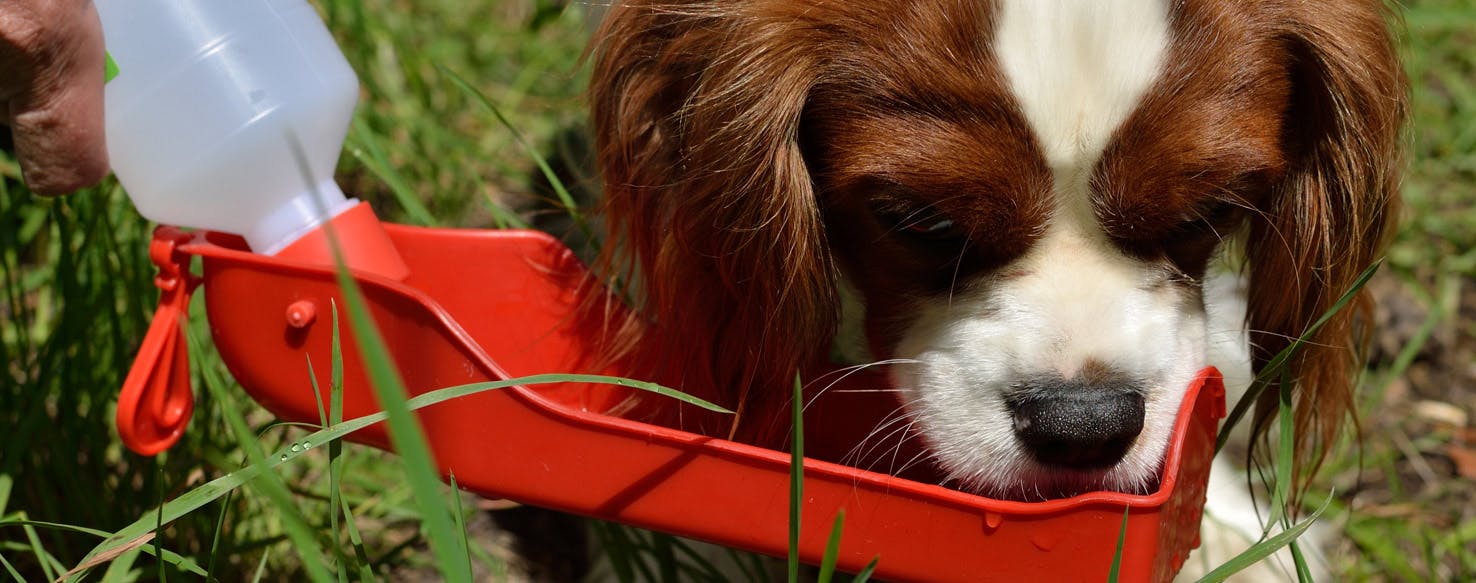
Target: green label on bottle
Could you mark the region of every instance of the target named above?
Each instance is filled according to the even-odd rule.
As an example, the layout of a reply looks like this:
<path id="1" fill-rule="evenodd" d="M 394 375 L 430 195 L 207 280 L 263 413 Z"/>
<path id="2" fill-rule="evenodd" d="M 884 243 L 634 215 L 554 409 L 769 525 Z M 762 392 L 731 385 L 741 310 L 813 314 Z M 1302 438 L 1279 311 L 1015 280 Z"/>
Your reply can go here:
<path id="1" fill-rule="evenodd" d="M 119 71 L 118 67 L 110 54 L 105 53 L 105 83 L 111 80 L 117 76 Z"/>

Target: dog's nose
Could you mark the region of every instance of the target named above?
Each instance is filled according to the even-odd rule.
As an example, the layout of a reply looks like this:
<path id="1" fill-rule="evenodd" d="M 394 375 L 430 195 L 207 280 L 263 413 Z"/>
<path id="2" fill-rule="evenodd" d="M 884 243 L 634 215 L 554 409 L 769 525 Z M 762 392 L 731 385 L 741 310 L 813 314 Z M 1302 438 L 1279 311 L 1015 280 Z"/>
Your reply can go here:
<path id="1" fill-rule="evenodd" d="M 1143 393 L 1131 383 L 1089 384 L 1078 382 L 1057 380 L 1022 384 L 1005 400 L 1013 416 L 1015 433 L 1035 459 L 1044 464 L 1079 469 L 1093 469 L 1111 466 L 1122 458 L 1142 429 L 1145 411 Z"/>

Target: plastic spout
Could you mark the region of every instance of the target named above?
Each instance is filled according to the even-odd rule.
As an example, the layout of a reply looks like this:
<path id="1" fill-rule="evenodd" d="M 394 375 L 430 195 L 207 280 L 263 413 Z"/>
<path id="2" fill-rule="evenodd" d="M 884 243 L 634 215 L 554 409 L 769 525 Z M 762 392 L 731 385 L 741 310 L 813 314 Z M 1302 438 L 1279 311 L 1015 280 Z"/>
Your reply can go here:
<path id="1" fill-rule="evenodd" d="M 350 270 L 368 273 L 399 281 L 409 276 L 409 269 L 370 206 L 350 198 L 348 206 L 327 222 L 314 227 L 274 254 L 276 258 L 320 265 L 335 265 L 331 240 L 336 238 L 344 263 Z"/>

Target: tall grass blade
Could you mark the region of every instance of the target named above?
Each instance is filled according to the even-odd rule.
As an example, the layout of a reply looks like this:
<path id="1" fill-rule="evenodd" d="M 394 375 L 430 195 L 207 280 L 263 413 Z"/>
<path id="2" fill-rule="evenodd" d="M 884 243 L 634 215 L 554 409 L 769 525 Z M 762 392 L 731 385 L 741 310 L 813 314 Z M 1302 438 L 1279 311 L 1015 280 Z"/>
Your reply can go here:
<path id="1" fill-rule="evenodd" d="M 796 375 L 791 406 L 792 410 L 791 481 L 789 508 L 789 545 L 787 573 L 789 583 L 797 583 L 799 576 L 799 549 L 803 495 L 803 434 L 803 404 L 801 379 Z"/>
<path id="2" fill-rule="evenodd" d="M 44 521 L 29 520 L 24 518 L 0 519 L 0 528 L 11 526 L 19 526 L 27 528 L 39 528 L 83 534 L 105 539 L 110 536 L 109 532 L 90 528 Z M 208 576 L 207 572 L 191 559 L 183 556 L 174 551 L 163 549 L 161 555 L 153 545 L 135 543 L 128 551 L 139 551 L 158 558 L 163 562 L 175 566 L 177 569 L 201 576 Z M 65 577 L 70 576 L 71 572 L 61 575 Z"/>
<path id="3" fill-rule="evenodd" d="M 158 471 L 156 504 L 160 511 L 156 513 L 156 520 L 153 543 L 155 550 L 155 556 L 162 556 L 162 541 L 163 523 L 162 510 L 165 500 L 165 476 L 163 473 L 163 468 L 159 466 Z M 157 568 L 157 577 L 160 583 L 165 583 L 167 579 L 163 561 L 156 562 Z"/>
<path id="4" fill-rule="evenodd" d="M 1286 526 L 1290 524 L 1290 511 L 1293 467 L 1292 463 L 1295 444 L 1295 425 L 1292 410 L 1292 381 L 1290 371 L 1283 369 L 1278 394 L 1278 453 L 1275 461 L 1274 480 L 1271 490 L 1271 515 L 1265 526 L 1265 532 L 1269 532 L 1273 525 L 1280 523 Z"/>
<path id="5" fill-rule="evenodd" d="M 1224 447 L 1232 431 L 1270 384 L 1269 379 L 1276 377 L 1305 342 L 1335 315 L 1347 306 L 1363 288 L 1382 264 L 1378 262 L 1364 270 L 1347 291 L 1342 294 L 1337 301 L 1297 338 L 1273 357 L 1261 370 L 1243 396 L 1239 399 L 1225 419 L 1217 439 L 1216 448 L 1217 453 Z"/>
<path id="6" fill-rule="evenodd" d="M 362 148 L 349 146 L 350 152 L 371 172 L 382 180 L 390 189 L 396 201 L 415 225 L 433 227 L 440 224 L 424 205 L 404 177 L 390 162 L 378 135 L 368 126 L 363 117 L 356 116 L 352 122 L 350 136 L 351 144 L 361 144 Z"/>
<path id="7" fill-rule="evenodd" d="M 231 492 L 226 494 L 220 506 L 212 533 L 212 537 L 206 569 L 207 572 L 211 573 L 215 572 L 215 566 L 219 557 L 220 545 L 224 526 L 234 492 Z"/>
<path id="8" fill-rule="evenodd" d="M 274 516 L 281 521 L 281 526 L 298 551 L 303 566 L 309 578 L 316 583 L 330 582 L 331 578 L 321 562 L 322 550 L 313 529 L 294 501 L 284 479 L 276 472 L 258 472 L 251 473 L 252 479 L 259 476 L 263 479 L 252 481 L 252 486 L 265 496 L 275 510 Z M 228 391 L 226 384 L 211 366 L 198 366 L 202 384 L 216 402 L 224 422 L 233 435 L 240 451 L 244 452 L 252 467 L 265 467 L 270 460 L 262 449 L 258 436 L 252 432 L 237 404 Z M 170 507 L 180 501 L 176 500 L 163 504 L 157 511 L 158 522 L 167 524 L 183 516 L 185 512 L 170 513 Z M 191 345 L 193 359 L 205 353 L 202 339 L 191 333 L 186 335 Z M 230 491 L 223 489 L 212 492 L 211 496 L 187 503 L 192 511 Z M 157 530 L 139 524 L 142 519 L 133 525 L 139 528 L 130 535 L 121 538 L 125 541 Z M 120 536 L 116 533 L 88 554 L 89 558 L 99 554 L 98 549 Z M 190 491 L 195 492 L 212 483 L 219 482 L 220 478 Z"/>
<path id="9" fill-rule="evenodd" d="M 471 548 L 468 540 L 465 521 L 457 483 L 453 471 L 448 476 L 450 488 L 449 496 L 451 500 L 455 528 L 465 559 L 465 575 L 469 581 L 473 575 L 473 568 L 471 554 Z"/>
<path id="10" fill-rule="evenodd" d="M 1309 565 L 1297 541 L 1293 540 L 1288 544 L 1293 560 L 1297 575 L 1298 581 L 1302 583 L 1311 583 L 1315 580 L 1311 574 Z"/>
<path id="11" fill-rule="evenodd" d="M 337 503 L 339 494 L 336 476 L 330 458 L 329 467 L 329 502 L 327 509 L 329 515 L 330 535 L 329 539 L 334 559 L 334 566 L 335 574 L 339 583 L 347 583 L 347 557 L 340 545 L 340 533 L 338 525 L 338 507 Z M 319 423 L 318 428 L 324 428 L 330 425 L 323 397 L 311 359 L 311 355 L 304 355 L 311 387 L 314 395 L 319 417 Z M 337 321 L 335 312 L 333 333 L 336 341 L 337 329 Z"/>
<path id="12" fill-rule="evenodd" d="M 268 562 L 271 548 L 267 546 L 263 551 L 251 581 L 254 583 L 258 583 L 262 581 L 265 573 L 265 568 Z"/>
<path id="13" fill-rule="evenodd" d="M 879 561 L 879 557 L 875 557 L 853 578 L 851 583 L 867 583 L 873 575 Z"/>
<path id="14" fill-rule="evenodd" d="M 343 497 L 341 490 L 341 480 L 347 460 L 341 440 L 330 440 L 329 445 L 329 467 L 331 522 L 336 543 L 338 534 L 338 517 L 340 509 L 348 532 L 350 543 L 354 551 L 354 563 L 357 568 L 360 581 L 367 583 L 376 580 L 351 508 Z M 328 422 L 330 426 L 342 424 L 343 418 L 344 372 L 341 345 L 341 327 L 336 302 L 330 301 L 332 328 L 330 355 L 331 362 L 330 385 L 330 406 Z M 340 582 L 348 577 L 340 568 Z"/>
<path id="15" fill-rule="evenodd" d="M 341 244 L 331 224 L 326 223 L 325 230 L 336 270 L 335 275 L 348 309 L 349 319 L 373 393 L 387 414 L 389 440 L 406 465 L 405 475 L 420 513 L 421 523 L 440 574 L 455 582 L 466 581 L 458 566 L 452 522 L 440 501 L 439 490 L 442 485 L 421 426 L 405 404 L 408 393 L 394 365 L 394 361 L 369 311 L 368 304 L 345 262 Z M 290 132 L 286 137 L 305 184 L 317 185 L 300 142 Z M 320 207 L 319 212 L 326 215 L 328 209 Z"/>
<path id="16" fill-rule="evenodd" d="M 120 555 L 117 559 L 110 562 L 108 567 L 100 578 L 105 583 L 128 583 L 138 579 L 138 574 L 133 572 L 133 566 L 137 559 L 144 551 L 138 549 L 133 549 Z M 212 572 L 206 569 L 205 573 Z"/>
<path id="17" fill-rule="evenodd" d="M 25 583 L 25 580 L 12 564 L 7 560 L 5 558 L 3 554 L 0 554 L 0 566 L 4 567 L 7 573 L 11 576 L 13 580 L 19 583 Z"/>
<path id="18" fill-rule="evenodd" d="M 1121 565 L 1130 513 L 1130 507 L 1125 507 L 1113 558 L 1107 580 L 1110 583 L 1115 583 L 1119 581 Z"/>
<path id="19" fill-rule="evenodd" d="M 557 197 L 586 240 L 593 240 L 593 235 L 586 219 L 580 211 L 577 203 L 545 158 L 517 129 L 496 105 L 482 92 L 453 71 L 438 65 L 439 70 L 448 77 L 466 94 L 485 108 L 510 132 L 514 139 L 533 160 L 545 178 L 554 189 Z"/>
<path id="20" fill-rule="evenodd" d="M 453 399 L 512 386 L 563 383 L 615 384 L 670 396 L 679 396 L 683 401 L 714 411 L 732 413 L 719 406 L 652 383 L 598 375 L 542 374 L 507 380 L 469 384 L 427 392 L 405 401 L 408 411 L 414 411 Z M 192 489 L 165 504 L 162 512 L 164 522 L 168 523 L 203 506 L 264 473 L 274 475 L 270 470 L 295 461 L 311 449 L 285 447 L 268 456 L 263 455 L 245 467 Z M 337 440 L 356 431 L 388 419 L 388 413 L 383 411 L 352 419 L 309 434 L 302 440 L 317 445 Z M 89 556 L 103 553 L 153 531 L 155 514 L 151 512 L 133 523 L 113 533 L 90 552 Z"/>
<path id="21" fill-rule="evenodd" d="M 32 554 L 35 558 L 37 563 L 42 569 L 45 576 L 48 580 L 54 581 L 58 578 L 58 574 L 66 569 L 58 569 L 54 559 L 44 548 L 31 522 L 25 519 L 26 515 L 22 512 L 20 521 L 6 521 L 21 526 L 30 548 Z M 0 522 L 1 526 L 6 522 Z"/>
<path id="22" fill-rule="evenodd" d="M 1300 522 L 1289 528 L 1252 546 L 1245 551 L 1210 572 L 1200 579 L 1200 583 L 1217 583 L 1225 580 L 1232 575 L 1264 559 L 1296 539 L 1309 528 L 1322 514 L 1326 509 L 1325 505 Z"/>
<path id="23" fill-rule="evenodd" d="M 826 547 L 817 576 L 817 583 L 829 583 L 833 577 L 838 559 L 839 546 L 844 525 L 845 514 L 844 509 L 840 509 L 837 513 Z"/>

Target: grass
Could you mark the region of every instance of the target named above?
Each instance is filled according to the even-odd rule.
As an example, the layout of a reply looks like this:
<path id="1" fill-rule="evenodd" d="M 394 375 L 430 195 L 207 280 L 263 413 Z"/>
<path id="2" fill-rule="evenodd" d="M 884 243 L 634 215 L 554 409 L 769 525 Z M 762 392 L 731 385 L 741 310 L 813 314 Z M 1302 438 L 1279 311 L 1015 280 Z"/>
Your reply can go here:
<path id="1" fill-rule="evenodd" d="M 154 509 L 200 491 L 201 486 L 289 454 L 295 457 L 168 521 L 155 539 L 125 537 L 116 559 L 101 568 L 102 579 L 196 579 L 201 571 L 232 579 L 287 577 L 342 580 L 426 572 L 493 574 L 509 569 L 497 556 L 467 548 L 454 517 L 472 517 L 474 500 L 436 484 L 431 495 L 401 479 L 415 462 L 366 448 L 333 446 L 292 452 L 310 430 L 278 424 L 236 388 L 211 348 L 200 302 L 192 308 L 192 369 L 199 392 L 195 419 L 174 452 L 146 459 L 124 451 L 111 430 L 114 400 L 156 298 L 146 249 L 150 230 L 112 183 L 61 199 L 34 198 L 19 185 L 14 161 L 0 159 L 0 429 L 0 579 L 55 578 L 77 564 L 107 535 L 161 519 Z M 534 153 L 554 151 L 564 133 L 582 124 L 580 53 L 588 31 L 581 12 L 550 1 L 419 0 L 411 7 L 391 0 L 324 0 L 318 4 L 361 78 L 364 92 L 340 168 L 341 185 L 392 220 L 424 225 L 508 226 L 566 204 Z M 1346 533 L 1347 541 L 1332 558 L 1334 570 L 1346 579 L 1449 580 L 1476 577 L 1476 516 L 1467 510 L 1469 487 L 1437 464 L 1456 429 L 1383 416 L 1436 343 L 1476 339 L 1476 327 L 1458 311 L 1476 273 L 1476 52 L 1476 0 L 1410 1 L 1405 54 L 1415 91 L 1411 170 L 1405 188 L 1408 216 L 1384 267 L 1390 279 L 1429 311 L 1397 355 L 1364 376 L 1364 426 L 1375 438 L 1337 448 L 1320 483 L 1327 493 L 1306 500 Z M 594 525 L 610 568 L 622 580 L 715 580 L 716 568 L 686 543 L 668 536 L 609 525 Z M 769 574 L 749 557 L 734 555 L 729 560 L 758 581 Z M 1419 477 L 1419 464 L 1436 464 L 1435 482 Z M 443 516 L 449 528 L 425 528 L 430 516 Z M 331 403 L 336 387 L 320 390 Z"/>

